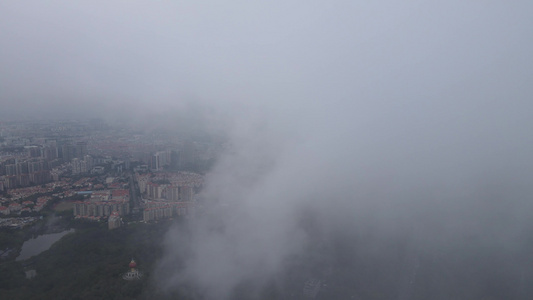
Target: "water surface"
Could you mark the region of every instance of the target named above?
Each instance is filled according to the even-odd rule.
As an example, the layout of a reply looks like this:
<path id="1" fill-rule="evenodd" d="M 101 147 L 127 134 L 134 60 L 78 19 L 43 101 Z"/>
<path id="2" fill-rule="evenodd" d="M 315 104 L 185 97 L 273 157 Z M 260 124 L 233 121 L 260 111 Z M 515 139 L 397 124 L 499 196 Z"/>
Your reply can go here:
<path id="1" fill-rule="evenodd" d="M 59 233 L 48 234 L 39 236 L 31 239 L 25 242 L 22 246 L 21 252 L 16 259 L 18 261 L 27 259 L 31 257 L 39 254 L 44 251 L 49 249 L 52 245 L 62 237 L 68 233 L 74 232 L 74 229 L 70 229 Z"/>

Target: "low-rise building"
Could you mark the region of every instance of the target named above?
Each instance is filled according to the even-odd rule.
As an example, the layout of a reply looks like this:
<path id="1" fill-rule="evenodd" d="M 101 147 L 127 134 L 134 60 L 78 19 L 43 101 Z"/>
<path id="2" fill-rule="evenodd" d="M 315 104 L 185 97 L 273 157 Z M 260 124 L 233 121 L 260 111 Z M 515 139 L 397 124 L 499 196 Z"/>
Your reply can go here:
<path id="1" fill-rule="evenodd" d="M 113 211 L 109 217 L 108 222 L 108 229 L 110 230 L 121 227 L 123 223 L 121 218 L 117 211 Z"/>
<path id="2" fill-rule="evenodd" d="M 0 213 L 5 215 L 9 215 L 10 213 L 10 212 L 9 208 L 4 206 L 0 206 Z"/>

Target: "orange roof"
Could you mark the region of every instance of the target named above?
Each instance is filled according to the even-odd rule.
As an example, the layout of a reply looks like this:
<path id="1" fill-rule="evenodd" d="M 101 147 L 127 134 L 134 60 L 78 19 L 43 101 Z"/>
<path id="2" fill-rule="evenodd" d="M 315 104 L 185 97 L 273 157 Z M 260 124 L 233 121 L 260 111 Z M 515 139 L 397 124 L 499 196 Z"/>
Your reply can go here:
<path id="1" fill-rule="evenodd" d="M 129 191 L 127 190 L 122 189 L 118 189 L 116 190 L 112 190 L 112 196 L 114 197 L 118 197 L 122 196 L 129 195 Z"/>

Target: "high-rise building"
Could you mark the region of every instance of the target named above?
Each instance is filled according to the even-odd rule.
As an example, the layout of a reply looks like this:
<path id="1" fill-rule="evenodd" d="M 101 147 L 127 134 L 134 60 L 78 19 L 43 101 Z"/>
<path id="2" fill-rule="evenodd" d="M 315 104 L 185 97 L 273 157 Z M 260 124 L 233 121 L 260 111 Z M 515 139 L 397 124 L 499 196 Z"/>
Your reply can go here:
<path id="1" fill-rule="evenodd" d="M 78 158 L 73 158 L 71 162 L 72 170 L 72 174 L 77 175 L 75 174 L 80 174 L 81 171 L 80 162 Z"/>
<path id="2" fill-rule="evenodd" d="M 159 168 L 159 156 L 156 154 L 155 154 L 151 156 L 150 167 L 150 169 L 154 170 L 158 170 Z"/>
<path id="3" fill-rule="evenodd" d="M 87 169 L 88 171 L 91 170 L 94 165 L 94 161 L 93 157 L 89 155 L 85 155 L 84 158 L 83 158 L 87 165 Z"/>
<path id="4" fill-rule="evenodd" d="M 9 176 L 16 175 L 17 175 L 17 169 L 16 164 L 10 164 L 5 166 L 5 174 Z"/>
<path id="5" fill-rule="evenodd" d="M 37 146 L 28 146 L 27 148 L 26 146 L 27 155 L 32 158 L 41 157 L 41 148 Z"/>
<path id="6" fill-rule="evenodd" d="M 61 147 L 62 151 L 62 157 L 65 162 L 69 162 L 75 157 L 75 153 L 76 149 L 71 143 L 66 143 Z"/>
<path id="7" fill-rule="evenodd" d="M 43 152 L 42 157 L 47 160 L 52 160 L 58 158 L 57 147 L 50 145 L 46 145 L 42 150 Z"/>
<path id="8" fill-rule="evenodd" d="M 166 199 L 170 201 L 179 201 L 180 199 L 180 187 L 176 185 L 170 185 L 172 186 L 168 186 L 166 192 Z"/>
<path id="9" fill-rule="evenodd" d="M 82 159 L 88 154 L 87 151 L 87 143 L 85 142 L 77 142 L 76 145 L 76 150 L 75 157 Z"/>
<path id="10" fill-rule="evenodd" d="M 193 187 L 189 186 L 184 186 L 180 188 L 180 201 L 187 201 L 185 202 L 193 201 L 194 192 Z"/>

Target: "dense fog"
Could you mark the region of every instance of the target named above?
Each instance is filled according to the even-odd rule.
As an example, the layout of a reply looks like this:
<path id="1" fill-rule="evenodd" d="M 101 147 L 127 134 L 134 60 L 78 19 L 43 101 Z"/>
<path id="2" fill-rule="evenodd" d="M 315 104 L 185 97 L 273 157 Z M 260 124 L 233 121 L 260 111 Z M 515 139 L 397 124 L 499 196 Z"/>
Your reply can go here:
<path id="1" fill-rule="evenodd" d="M 210 134 L 224 135 L 227 142 L 200 195 L 198 216 L 185 225 L 176 226 L 166 234 L 165 255 L 153 275 L 162 295 L 184 294 L 201 299 L 305 298 L 346 299 L 528 299 L 533 296 L 532 250 L 533 140 L 531 114 L 533 110 L 533 44 L 533 4 L 525 0 L 506 3 L 496 1 L 382 2 L 335 1 L 320 3 L 302 1 L 236 2 L 139 1 L 39 2 L 0 3 L 0 97 L 2 118 L 101 116 L 109 121 L 172 128 L 192 123 Z M 319 281 L 317 295 L 305 288 Z"/>

